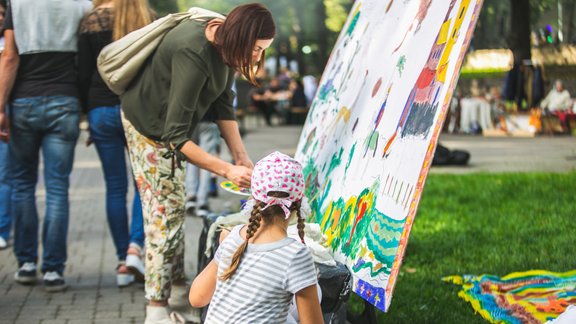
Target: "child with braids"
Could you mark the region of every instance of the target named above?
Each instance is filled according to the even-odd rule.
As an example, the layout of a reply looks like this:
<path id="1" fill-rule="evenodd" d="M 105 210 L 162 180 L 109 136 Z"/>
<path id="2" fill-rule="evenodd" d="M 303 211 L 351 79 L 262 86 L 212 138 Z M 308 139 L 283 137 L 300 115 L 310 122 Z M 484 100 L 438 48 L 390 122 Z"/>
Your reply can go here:
<path id="1" fill-rule="evenodd" d="M 274 152 L 258 162 L 253 170 L 251 183 L 252 197 L 245 208 L 249 208 L 251 212 L 248 224 L 234 227 L 220 245 L 214 258 L 193 282 L 189 296 L 190 303 L 195 307 L 202 307 L 210 303 L 205 323 L 286 323 L 289 306 L 294 295 L 301 324 L 324 322 L 317 294 L 317 282 L 316 273 L 312 257 L 304 243 L 304 220 L 300 211 L 304 194 L 304 184 L 301 165 L 295 160 L 278 152 Z M 292 217 L 297 217 L 300 241 L 287 237 L 287 228 Z"/>

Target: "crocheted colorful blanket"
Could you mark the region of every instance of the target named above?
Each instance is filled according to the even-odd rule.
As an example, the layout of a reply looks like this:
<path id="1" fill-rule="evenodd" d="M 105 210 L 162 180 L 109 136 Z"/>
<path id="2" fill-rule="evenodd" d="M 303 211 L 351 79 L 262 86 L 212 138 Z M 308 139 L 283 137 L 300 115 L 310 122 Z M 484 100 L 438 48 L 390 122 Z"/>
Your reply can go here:
<path id="1" fill-rule="evenodd" d="M 540 270 L 533 270 L 525 272 L 515 272 L 501 278 L 489 275 L 474 276 L 470 275 L 460 276 L 451 276 L 443 278 L 444 281 L 453 283 L 462 286 L 462 290 L 457 295 L 470 303 L 476 312 L 492 323 L 543 323 L 557 317 L 571 304 L 576 305 L 576 270 L 563 273 L 557 273 Z"/>

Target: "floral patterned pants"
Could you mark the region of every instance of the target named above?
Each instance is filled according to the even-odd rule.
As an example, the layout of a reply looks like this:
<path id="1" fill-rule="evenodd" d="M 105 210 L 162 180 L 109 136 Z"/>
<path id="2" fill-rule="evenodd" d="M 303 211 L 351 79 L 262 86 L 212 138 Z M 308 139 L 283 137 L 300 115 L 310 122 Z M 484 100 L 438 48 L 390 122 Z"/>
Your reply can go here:
<path id="1" fill-rule="evenodd" d="M 173 178 L 169 178 L 172 171 L 172 160 L 162 157 L 169 151 L 164 144 L 149 139 L 138 132 L 129 121 L 122 116 L 122 120 L 128 147 L 133 172 L 142 201 L 144 221 L 146 255 L 145 260 L 145 284 L 146 298 L 150 300 L 165 300 L 169 299 L 172 282 L 185 279 L 184 266 L 184 226 L 185 214 L 184 203 L 185 189 L 184 185 L 185 171 L 184 165 L 175 167 Z"/>

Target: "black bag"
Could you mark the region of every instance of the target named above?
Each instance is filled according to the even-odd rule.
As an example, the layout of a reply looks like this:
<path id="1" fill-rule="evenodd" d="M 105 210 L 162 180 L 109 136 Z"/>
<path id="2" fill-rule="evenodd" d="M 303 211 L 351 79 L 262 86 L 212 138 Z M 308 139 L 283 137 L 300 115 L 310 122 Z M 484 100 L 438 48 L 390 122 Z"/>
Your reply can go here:
<path id="1" fill-rule="evenodd" d="M 468 162 L 470 158 L 470 154 L 466 151 L 460 150 L 453 150 L 451 154 L 451 164 L 456 165 L 466 165 Z"/>
<path id="2" fill-rule="evenodd" d="M 455 165 L 466 165 L 470 158 L 470 153 L 466 151 L 460 150 L 454 150 L 452 151 L 447 148 L 439 143 L 438 142 L 435 153 L 433 158 L 432 165 L 438 166 Z"/>
<path id="3" fill-rule="evenodd" d="M 443 165 L 447 165 L 450 163 L 451 153 L 449 149 L 439 143 L 438 142 L 434 155 L 432 163 L 432 165 L 437 165 L 441 166 Z"/>
<path id="4" fill-rule="evenodd" d="M 212 242 L 212 247 L 211 254 L 207 256 L 205 253 L 207 243 L 208 235 L 209 230 L 211 226 L 216 220 L 216 219 L 222 215 L 211 213 L 204 217 L 203 218 L 203 227 L 199 237 L 198 248 L 197 273 L 199 274 L 208 264 L 212 259 L 215 252 L 218 247 L 219 243 L 219 231 L 216 231 L 215 235 L 211 238 Z"/>
<path id="5" fill-rule="evenodd" d="M 335 324 L 346 323 L 346 302 L 349 298 L 352 287 L 352 277 L 350 272 L 344 264 L 337 262 L 336 266 L 332 266 L 316 263 L 319 272 L 318 276 L 318 280 L 322 293 L 321 307 L 324 317 L 325 323 L 330 323 Z"/>

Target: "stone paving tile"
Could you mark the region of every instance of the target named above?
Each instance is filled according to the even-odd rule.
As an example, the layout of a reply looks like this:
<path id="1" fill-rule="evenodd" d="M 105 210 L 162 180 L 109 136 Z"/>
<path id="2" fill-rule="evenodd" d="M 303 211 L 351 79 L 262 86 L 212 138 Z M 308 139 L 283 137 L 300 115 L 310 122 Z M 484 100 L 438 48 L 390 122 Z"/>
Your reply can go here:
<path id="1" fill-rule="evenodd" d="M 69 319 L 66 324 L 91 324 L 94 322 L 91 320 L 83 320 L 73 319 Z"/>
<path id="2" fill-rule="evenodd" d="M 15 324 L 41 324 L 42 320 L 40 319 L 29 319 L 23 318 L 25 319 L 19 319 L 13 322 Z"/>

